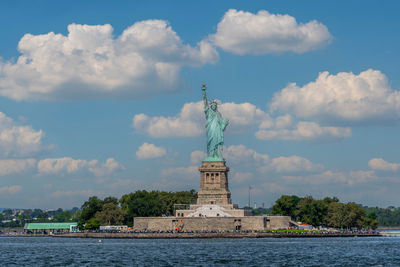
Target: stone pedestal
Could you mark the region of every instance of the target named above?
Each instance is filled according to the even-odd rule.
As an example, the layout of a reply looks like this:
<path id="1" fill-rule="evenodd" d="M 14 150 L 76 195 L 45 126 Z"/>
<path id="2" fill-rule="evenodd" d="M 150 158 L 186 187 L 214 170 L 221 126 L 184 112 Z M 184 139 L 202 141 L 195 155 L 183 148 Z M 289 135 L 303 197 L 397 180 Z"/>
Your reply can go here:
<path id="1" fill-rule="evenodd" d="M 231 194 L 228 187 L 228 176 L 229 168 L 226 166 L 224 161 L 217 161 L 213 162 L 202 162 L 202 166 L 199 167 L 200 175 L 200 189 L 198 193 L 197 205 L 205 205 L 209 204 L 214 205 L 232 205 Z"/>
<path id="2" fill-rule="evenodd" d="M 197 203 L 194 205 L 190 205 L 190 208 L 185 210 L 176 210 L 176 217 L 196 217 L 200 218 L 211 217 L 246 217 L 245 210 L 239 209 L 237 205 L 232 205 L 231 194 L 228 187 L 228 176 L 229 168 L 226 166 L 224 161 L 203 161 L 201 167 L 199 167 L 200 175 L 200 189 L 198 193 Z"/>

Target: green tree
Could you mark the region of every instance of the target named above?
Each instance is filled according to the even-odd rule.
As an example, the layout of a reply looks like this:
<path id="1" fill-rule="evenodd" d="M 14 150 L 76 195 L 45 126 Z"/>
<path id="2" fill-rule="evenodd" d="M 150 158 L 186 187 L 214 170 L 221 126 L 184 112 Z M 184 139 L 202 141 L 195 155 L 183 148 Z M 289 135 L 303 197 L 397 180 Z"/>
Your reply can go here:
<path id="1" fill-rule="evenodd" d="M 105 198 L 104 197 L 103 204 L 103 205 L 109 203 L 113 204 L 118 206 L 119 203 L 117 198 L 115 197 L 110 196 Z"/>
<path id="2" fill-rule="evenodd" d="M 96 196 L 92 196 L 85 202 L 84 203 L 81 208 L 80 222 L 83 224 L 87 222 L 89 220 L 94 217 L 97 212 L 101 211 L 103 205 L 103 201 L 101 200 Z"/>
<path id="3" fill-rule="evenodd" d="M 118 205 L 113 202 L 108 202 L 103 205 L 102 210 L 103 211 L 100 211 L 95 214 L 95 217 L 97 221 L 100 225 L 120 225 L 123 223 L 124 219 L 124 214 L 125 214 L 122 209 L 118 207 Z"/>
<path id="4" fill-rule="evenodd" d="M 147 192 L 146 190 L 136 191 L 136 192 L 127 194 L 122 196 L 120 200 L 121 206 L 125 213 L 125 218 L 124 223 L 130 226 L 133 224 L 133 218 L 136 217 L 162 216 L 163 215 L 169 216 L 174 215 L 174 204 L 189 204 L 194 203 L 197 197 L 197 194 L 195 190 L 178 192 L 165 192 L 155 191 Z"/>
<path id="5" fill-rule="evenodd" d="M 362 228 L 365 226 L 365 222 L 366 214 L 365 210 L 361 208 L 361 206 L 353 202 L 352 202 L 345 204 L 345 214 L 346 212 L 345 220 L 345 224 L 346 228 L 354 228 L 352 227 L 358 228 Z"/>
<path id="6" fill-rule="evenodd" d="M 98 229 L 100 225 L 96 218 L 92 217 L 94 218 L 90 218 L 86 223 L 84 227 L 84 229 L 89 230 L 94 230 Z"/>
<path id="7" fill-rule="evenodd" d="M 328 206 L 324 200 L 315 200 L 310 196 L 308 196 L 300 200 L 296 207 L 295 213 L 295 217 L 300 219 L 301 222 L 315 226 L 324 225 L 325 223 L 325 217 L 327 213 L 328 209 Z"/>
<path id="8" fill-rule="evenodd" d="M 377 223 L 375 219 L 373 219 L 374 214 L 369 218 L 367 217 L 364 209 L 359 205 L 353 202 L 345 204 L 341 203 L 332 203 L 329 205 L 327 217 L 326 221 L 328 226 L 339 228 L 348 228 L 346 229 L 355 228 L 375 228 Z"/>
<path id="9" fill-rule="evenodd" d="M 62 212 L 56 215 L 54 219 L 54 221 L 59 222 L 66 222 L 71 221 L 72 215 L 73 214 L 69 211 L 62 211 Z"/>
<path id="10" fill-rule="evenodd" d="M 295 219 L 295 213 L 296 207 L 300 200 L 302 199 L 297 196 L 293 195 L 283 195 L 278 199 L 277 199 L 273 207 L 272 208 L 272 214 L 289 216 Z"/>
<path id="11" fill-rule="evenodd" d="M 345 228 L 346 223 L 345 221 L 346 217 L 345 204 L 337 202 L 333 202 L 329 204 L 326 219 L 326 225 L 330 227 L 341 228 Z"/>

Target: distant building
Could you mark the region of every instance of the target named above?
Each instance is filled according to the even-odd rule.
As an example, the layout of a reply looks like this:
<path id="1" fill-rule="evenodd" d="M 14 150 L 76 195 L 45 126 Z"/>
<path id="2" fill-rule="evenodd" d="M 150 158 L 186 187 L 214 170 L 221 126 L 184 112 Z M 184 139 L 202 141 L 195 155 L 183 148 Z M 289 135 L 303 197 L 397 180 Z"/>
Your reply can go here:
<path id="1" fill-rule="evenodd" d="M 65 222 L 61 223 L 26 223 L 24 227 L 24 231 L 28 233 L 41 234 L 57 233 L 76 232 L 77 230 L 77 222 Z"/>

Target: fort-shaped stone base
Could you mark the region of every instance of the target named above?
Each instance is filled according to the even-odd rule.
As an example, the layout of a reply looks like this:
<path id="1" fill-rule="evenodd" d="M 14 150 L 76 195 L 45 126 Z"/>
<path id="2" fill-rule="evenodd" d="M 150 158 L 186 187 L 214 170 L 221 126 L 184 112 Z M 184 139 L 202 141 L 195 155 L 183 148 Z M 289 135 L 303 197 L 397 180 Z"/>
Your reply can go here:
<path id="1" fill-rule="evenodd" d="M 153 217 L 136 217 L 134 220 L 134 229 L 138 231 L 146 230 L 155 231 L 231 231 L 244 230 L 242 231 L 250 230 L 283 229 L 287 229 L 290 224 L 290 216 L 246 216 L 244 217 L 186 217 L 182 218 L 174 217 L 163 217 L 159 218 Z"/>

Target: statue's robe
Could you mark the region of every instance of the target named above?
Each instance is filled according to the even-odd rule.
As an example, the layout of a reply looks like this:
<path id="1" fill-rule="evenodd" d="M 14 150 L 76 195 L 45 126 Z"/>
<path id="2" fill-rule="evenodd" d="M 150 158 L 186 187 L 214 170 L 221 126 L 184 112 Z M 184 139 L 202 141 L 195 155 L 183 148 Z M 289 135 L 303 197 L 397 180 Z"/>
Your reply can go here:
<path id="1" fill-rule="evenodd" d="M 221 114 L 217 111 L 213 111 L 208 105 L 205 109 L 206 120 L 207 148 L 207 152 L 208 156 L 219 156 L 218 151 L 219 147 L 222 147 L 224 141 L 223 132 L 228 124 L 227 120 L 222 118 Z"/>

